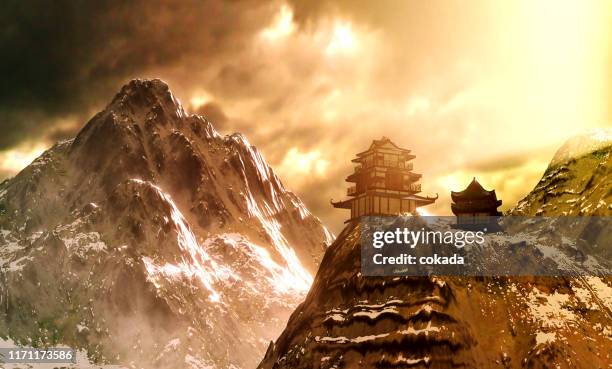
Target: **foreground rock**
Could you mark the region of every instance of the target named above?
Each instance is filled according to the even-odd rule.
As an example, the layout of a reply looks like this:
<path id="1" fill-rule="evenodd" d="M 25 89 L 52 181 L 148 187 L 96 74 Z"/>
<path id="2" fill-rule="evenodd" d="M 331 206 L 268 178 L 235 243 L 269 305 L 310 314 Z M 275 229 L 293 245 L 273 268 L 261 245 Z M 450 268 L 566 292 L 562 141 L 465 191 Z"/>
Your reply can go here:
<path id="1" fill-rule="evenodd" d="M 363 277 L 360 272 L 360 223 L 348 225 L 327 251 L 308 296 L 292 315 L 284 332 L 269 348 L 259 368 L 490 368 L 609 368 L 612 362 L 612 280 L 607 277 Z M 612 215 L 607 202 L 612 192 L 610 177 L 610 146 L 604 145 L 568 161 L 564 159 L 553 163 L 536 189 L 523 200 L 515 210 L 515 214 L 578 215 Z M 605 233 L 610 229 L 596 229 L 593 238 L 609 238 Z"/>

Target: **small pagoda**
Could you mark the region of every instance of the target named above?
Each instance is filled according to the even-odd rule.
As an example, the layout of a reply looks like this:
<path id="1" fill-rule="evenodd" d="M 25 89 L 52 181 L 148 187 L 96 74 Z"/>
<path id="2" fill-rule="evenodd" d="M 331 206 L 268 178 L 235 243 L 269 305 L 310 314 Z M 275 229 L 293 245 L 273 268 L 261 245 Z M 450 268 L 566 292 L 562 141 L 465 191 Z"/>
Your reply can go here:
<path id="1" fill-rule="evenodd" d="M 351 217 L 347 222 L 365 215 L 397 215 L 407 213 L 416 213 L 417 208 L 434 203 L 438 197 L 425 197 L 417 195 L 421 190 L 421 186 L 418 182 L 422 175 L 413 172 L 413 165 L 410 161 L 417 157 L 409 150 L 400 148 L 388 138 L 383 137 L 379 140 L 374 140 L 367 150 L 358 154 L 352 161 L 357 164 L 353 173 L 346 178 L 347 182 L 355 184 L 347 189 L 348 199 L 331 204 L 336 208 L 351 209 Z"/>
<path id="2" fill-rule="evenodd" d="M 502 201 L 497 199 L 495 190 L 485 190 L 479 182 L 474 178 L 464 191 L 457 192 L 451 191 L 451 196 L 452 200 L 451 209 L 453 213 L 457 218 L 457 228 L 477 228 L 488 225 L 497 226 L 496 218 L 503 214 L 496 209 L 502 204 Z"/>

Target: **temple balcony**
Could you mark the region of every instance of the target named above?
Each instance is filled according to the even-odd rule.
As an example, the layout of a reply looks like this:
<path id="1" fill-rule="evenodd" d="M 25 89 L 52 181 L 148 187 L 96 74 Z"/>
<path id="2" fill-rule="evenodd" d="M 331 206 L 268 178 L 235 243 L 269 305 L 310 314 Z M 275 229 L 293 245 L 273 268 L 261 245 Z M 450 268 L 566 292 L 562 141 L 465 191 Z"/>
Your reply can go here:
<path id="1" fill-rule="evenodd" d="M 356 186 L 352 186 L 348 188 L 347 189 L 347 195 L 350 196 L 355 195 L 357 193 L 357 189 Z"/>
<path id="2" fill-rule="evenodd" d="M 410 192 L 414 193 L 417 192 L 421 192 L 421 184 L 414 183 L 410 184 L 405 184 L 399 188 L 386 186 L 384 182 L 375 182 L 368 185 L 367 188 L 369 190 L 381 190 L 393 192 Z M 347 195 L 353 195 L 357 193 L 352 187 L 347 190 Z"/>
<path id="3" fill-rule="evenodd" d="M 413 170 L 413 164 L 411 163 L 400 162 L 392 161 L 379 161 L 380 165 L 381 165 L 388 168 L 398 168 L 402 169 Z"/>
<path id="4" fill-rule="evenodd" d="M 402 186 L 403 189 L 408 191 L 415 192 L 421 192 L 421 184 L 417 184 L 413 183 L 414 184 L 410 184 Z"/>
<path id="5" fill-rule="evenodd" d="M 386 161 L 380 160 L 375 162 L 371 162 L 361 165 L 355 167 L 353 172 L 358 173 L 364 169 L 376 166 L 380 167 L 393 168 L 405 169 L 411 171 L 413 170 L 413 163 L 406 163 L 391 161 Z"/>

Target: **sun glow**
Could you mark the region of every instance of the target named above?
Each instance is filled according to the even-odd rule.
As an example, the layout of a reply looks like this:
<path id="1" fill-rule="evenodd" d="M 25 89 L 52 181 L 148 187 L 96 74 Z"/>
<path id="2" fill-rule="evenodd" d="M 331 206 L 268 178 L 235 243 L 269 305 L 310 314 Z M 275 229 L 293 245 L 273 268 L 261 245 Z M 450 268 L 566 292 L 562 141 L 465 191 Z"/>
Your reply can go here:
<path id="1" fill-rule="evenodd" d="M 280 9 L 271 25 L 263 30 L 260 34 L 263 39 L 270 41 L 275 41 L 286 37 L 293 33 L 295 29 L 295 25 L 293 21 L 293 10 L 284 4 Z"/>
<path id="2" fill-rule="evenodd" d="M 327 171 L 329 165 L 329 161 L 322 158 L 320 151 L 316 150 L 308 152 L 301 152 L 298 148 L 293 147 L 286 154 L 279 168 L 279 171 L 286 174 L 309 175 L 313 175 L 317 177 L 324 177 Z"/>
<path id="3" fill-rule="evenodd" d="M 355 49 L 357 45 L 357 40 L 350 24 L 346 23 L 339 22 L 334 25 L 334 27 L 332 31 L 331 38 L 326 48 L 326 53 L 329 55 L 333 55 L 351 52 L 351 51 Z"/>
<path id="4" fill-rule="evenodd" d="M 421 216 L 431 216 L 431 214 L 426 210 L 420 207 L 416 209 L 417 214 Z"/>
<path id="5" fill-rule="evenodd" d="M 604 2 L 588 1 L 561 1 L 543 1 L 519 3 L 516 12 L 510 16 L 517 29 L 509 37 L 507 53 L 513 56 L 500 64 L 500 71 L 493 77 L 503 82 L 498 86 L 498 100 L 507 111 L 506 118 L 515 121 L 524 120 L 532 134 L 526 139 L 521 130 L 517 130 L 509 137 L 513 141 L 520 142 L 517 136 L 521 136 L 523 146 L 541 145 L 545 143 L 557 144 L 587 128 L 607 123 L 600 120 L 606 103 L 602 97 L 606 81 L 602 74 L 608 69 L 606 53 L 609 52 L 610 32 L 608 22 L 604 19 L 611 9 Z M 517 102 L 513 106 L 507 102 Z"/>
<path id="6" fill-rule="evenodd" d="M 12 175 L 20 171 L 45 151 L 48 147 L 44 144 L 39 142 L 40 143 L 22 145 L 12 149 L 0 152 L 0 171 L 8 173 Z"/>
<path id="7" fill-rule="evenodd" d="M 203 106 L 207 103 L 213 100 L 214 100 L 212 96 L 212 95 L 207 92 L 202 90 L 197 90 L 193 95 L 190 100 L 189 99 L 191 109 L 196 110 Z"/>

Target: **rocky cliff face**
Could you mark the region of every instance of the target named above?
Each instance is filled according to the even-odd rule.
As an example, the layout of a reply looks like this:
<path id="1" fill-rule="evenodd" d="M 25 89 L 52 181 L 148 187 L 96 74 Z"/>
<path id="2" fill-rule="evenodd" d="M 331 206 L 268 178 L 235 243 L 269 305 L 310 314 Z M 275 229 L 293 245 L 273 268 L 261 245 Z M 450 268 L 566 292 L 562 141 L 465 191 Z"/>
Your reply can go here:
<path id="1" fill-rule="evenodd" d="M 285 330 L 276 342 L 271 343 L 259 368 L 472 368 L 609 368 L 612 363 L 612 281 L 609 277 L 366 277 L 360 274 L 360 223 L 354 223 L 347 226 L 326 253 L 307 298 L 293 313 Z M 534 209 L 548 209 L 546 214 L 566 214 L 561 204 L 567 204 L 581 215 L 612 215 L 607 204 L 598 206 L 611 192 L 609 149 L 604 147 L 571 160 L 553 163 L 536 189 L 519 204 L 520 214 L 544 213 Z M 608 228 L 597 232 L 609 232 Z"/>
<path id="2" fill-rule="evenodd" d="M 92 118 L 74 140 L 58 143 L 13 178 L 0 184 L 0 336 L 27 345 L 66 344 L 88 351 L 91 358 L 99 362 L 116 362 L 137 367 L 254 367 L 269 340 L 277 336 L 293 308 L 305 295 L 327 244 L 334 240 L 331 234 L 281 182 L 254 147 L 240 134 L 222 137 L 204 117 L 188 115 L 161 80 L 135 80 L 124 86 L 105 109 Z"/>

